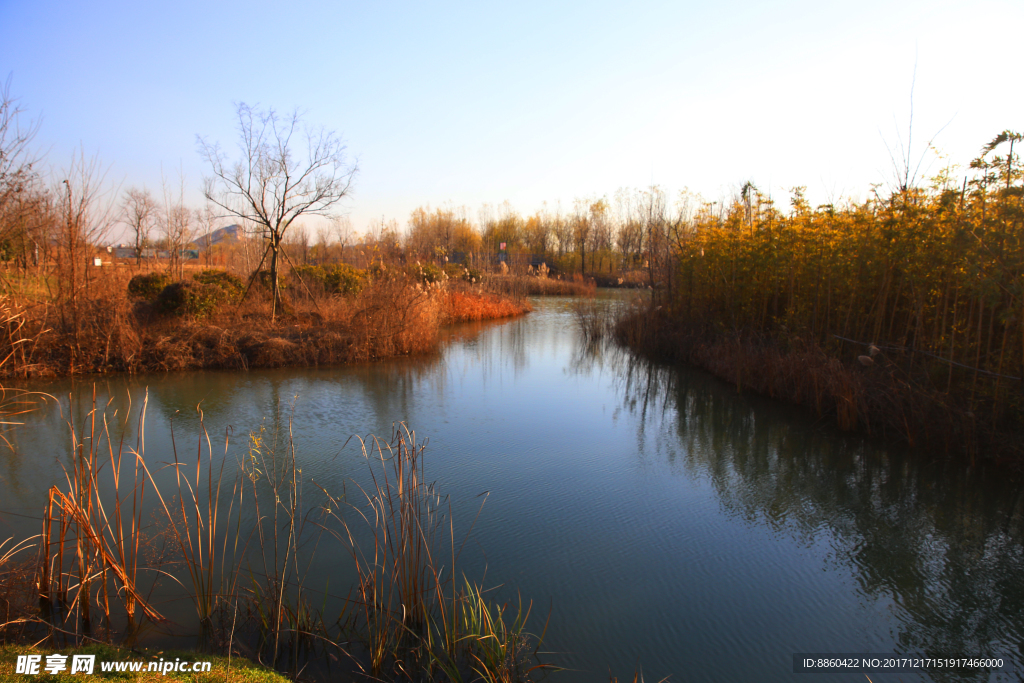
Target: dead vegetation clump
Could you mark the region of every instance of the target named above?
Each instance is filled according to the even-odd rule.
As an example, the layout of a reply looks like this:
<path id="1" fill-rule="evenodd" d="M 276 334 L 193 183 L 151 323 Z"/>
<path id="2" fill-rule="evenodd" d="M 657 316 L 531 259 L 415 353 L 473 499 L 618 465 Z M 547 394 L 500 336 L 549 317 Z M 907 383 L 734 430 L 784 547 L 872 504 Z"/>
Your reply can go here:
<path id="1" fill-rule="evenodd" d="M 517 316 L 531 310 L 529 304 L 521 300 L 517 301 L 479 290 L 459 289 L 449 289 L 443 292 L 445 321 L 449 323 L 456 323 L 496 319 Z"/>

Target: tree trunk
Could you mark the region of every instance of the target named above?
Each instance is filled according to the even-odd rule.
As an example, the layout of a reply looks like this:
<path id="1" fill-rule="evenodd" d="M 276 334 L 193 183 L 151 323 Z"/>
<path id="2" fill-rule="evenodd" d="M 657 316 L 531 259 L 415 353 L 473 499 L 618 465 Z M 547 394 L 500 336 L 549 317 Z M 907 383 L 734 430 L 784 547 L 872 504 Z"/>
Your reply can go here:
<path id="1" fill-rule="evenodd" d="M 271 238 L 271 262 L 270 267 L 272 287 L 272 297 L 273 295 L 271 321 L 274 322 L 279 305 L 281 301 L 278 278 L 280 239 L 280 235 L 274 234 Z"/>

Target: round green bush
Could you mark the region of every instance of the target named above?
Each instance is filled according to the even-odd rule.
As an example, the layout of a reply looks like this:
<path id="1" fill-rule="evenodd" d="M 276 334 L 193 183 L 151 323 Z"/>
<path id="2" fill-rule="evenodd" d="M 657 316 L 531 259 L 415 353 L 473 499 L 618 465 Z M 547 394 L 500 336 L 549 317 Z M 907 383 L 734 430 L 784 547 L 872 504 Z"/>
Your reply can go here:
<path id="1" fill-rule="evenodd" d="M 194 275 L 193 280 L 201 284 L 212 285 L 221 289 L 225 296 L 225 301 L 236 301 L 242 294 L 245 288 L 245 285 L 242 279 L 224 270 L 208 269 Z"/>
<path id="2" fill-rule="evenodd" d="M 448 263 L 444 265 L 443 270 L 448 279 L 458 280 L 462 278 L 466 269 L 461 264 L 455 263 Z"/>
<path id="3" fill-rule="evenodd" d="M 478 270 L 462 264 L 454 263 L 449 263 L 444 266 L 444 272 L 448 279 L 457 280 L 462 280 L 468 282 L 480 282 L 482 278 L 482 273 Z"/>
<path id="4" fill-rule="evenodd" d="M 292 268 L 289 274 L 289 279 L 294 283 L 297 288 L 301 289 L 303 282 L 308 287 L 314 290 L 319 288 L 327 291 L 326 274 L 324 266 L 308 265 L 300 265 Z"/>
<path id="5" fill-rule="evenodd" d="M 394 276 L 395 272 L 391 270 L 381 261 L 377 262 L 371 262 L 366 271 L 369 277 L 374 280 L 380 280 L 387 279 Z"/>
<path id="6" fill-rule="evenodd" d="M 325 287 L 327 291 L 335 294 L 346 295 L 356 294 L 364 288 L 368 280 L 367 272 L 346 264 L 336 264 L 326 268 Z"/>
<path id="7" fill-rule="evenodd" d="M 292 278 L 297 284 L 299 276 L 306 285 L 312 289 L 318 288 L 327 294 L 349 295 L 357 293 L 366 285 L 368 278 L 367 272 L 346 264 L 333 264 L 324 266 L 296 266 L 291 271 Z"/>
<path id="8" fill-rule="evenodd" d="M 129 295 L 133 297 L 151 300 L 158 296 L 161 292 L 170 282 L 170 277 L 164 273 L 148 273 L 133 276 L 128 284 L 127 290 Z"/>
<path id="9" fill-rule="evenodd" d="M 157 307 L 161 312 L 170 315 L 200 318 L 210 315 L 220 303 L 226 300 L 225 291 L 216 285 L 192 281 L 176 282 L 169 284 L 162 290 L 157 298 Z"/>
<path id="10" fill-rule="evenodd" d="M 463 269 L 462 279 L 467 282 L 477 283 L 481 282 L 483 278 L 483 274 L 480 270 L 469 267 Z"/>

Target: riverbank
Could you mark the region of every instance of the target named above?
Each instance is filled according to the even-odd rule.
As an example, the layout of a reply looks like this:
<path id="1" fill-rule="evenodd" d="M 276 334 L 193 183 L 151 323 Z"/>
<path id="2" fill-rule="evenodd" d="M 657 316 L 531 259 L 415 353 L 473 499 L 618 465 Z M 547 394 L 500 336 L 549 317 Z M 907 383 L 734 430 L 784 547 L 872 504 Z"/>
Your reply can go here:
<path id="1" fill-rule="evenodd" d="M 944 392 L 927 387 L 913 371 L 907 371 L 913 359 L 903 350 L 837 341 L 835 348 L 825 349 L 813 342 L 729 332 L 709 324 L 686 324 L 682 315 L 665 306 L 634 308 L 614 325 L 616 338 L 631 349 L 661 361 L 697 366 L 736 386 L 738 392 L 748 391 L 799 405 L 834 423 L 842 431 L 858 432 L 932 453 L 994 459 L 1018 469 L 1024 466 L 1024 433 L 1014 415 L 995 416 L 970 407 L 980 404 L 977 394 Z"/>
<path id="2" fill-rule="evenodd" d="M 522 296 L 485 289 L 482 285 L 454 280 L 435 283 L 405 272 L 378 271 L 373 277 L 350 268 L 329 288 L 301 280 L 290 281 L 286 307 L 274 316 L 268 295 L 255 286 L 243 297 L 244 281 L 223 271 L 201 271 L 174 283 L 160 273 L 134 275 L 126 269 L 97 273 L 74 300 L 56 300 L 32 293 L 32 287 L 41 292 L 46 283 L 21 283 L 20 291 L 0 298 L 0 356 L 6 359 L 0 370 L 1 377 L 56 377 L 69 375 L 334 365 L 433 352 L 438 348 L 441 328 L 459 322 L 505 318 L 524 314 L 532 309 Z"/>

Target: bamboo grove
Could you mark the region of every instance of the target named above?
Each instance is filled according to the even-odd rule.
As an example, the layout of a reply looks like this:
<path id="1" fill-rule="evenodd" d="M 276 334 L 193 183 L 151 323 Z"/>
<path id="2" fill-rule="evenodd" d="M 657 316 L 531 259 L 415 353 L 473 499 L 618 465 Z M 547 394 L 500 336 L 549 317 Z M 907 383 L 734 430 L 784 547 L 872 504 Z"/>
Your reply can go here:
<path id="1" fill-rule="evenodd" d="M 675 266 L 666 271 L 665 291 L 656 294 L 655 305 L 664 305 L 671 325 L 707 340 L 729 338 L 784 350 L 815 348 L 861 374 L 886 372 L 890 380 L 925 395 L 947 415 L 966 416 L 972 432 L 1002 433 L 1002 442 L 1019 456 L 1020 442 L 1008 437 L 1020 429 L 1024 412 L 1024 191 L 1018 158 L 1013 149 L 1022 136 L 1008 131 L 994 138 L 971 164 L 969 177 L 956 181 L 948 171 L 933 179 L 929 189 L 904 185 L 885 196 L 877 188 L 868 202 L 810 207 L 801 188 L 793 190 L 790 213 L 784 214 L 749 182 L 728 206 L 705 203 L 671 221 L 664 230 Z"/>

